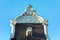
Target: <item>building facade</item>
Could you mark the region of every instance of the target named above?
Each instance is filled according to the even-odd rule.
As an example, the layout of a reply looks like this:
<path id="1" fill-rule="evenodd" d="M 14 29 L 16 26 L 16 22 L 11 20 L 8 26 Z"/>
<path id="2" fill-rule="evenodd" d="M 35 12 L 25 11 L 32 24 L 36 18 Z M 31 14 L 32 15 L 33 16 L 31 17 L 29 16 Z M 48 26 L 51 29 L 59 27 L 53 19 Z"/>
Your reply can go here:
<path id="1" fill-rule="evenodd" d="M 35 10 L 33 9 L 31 5 L 28 5 L 22 15 L 21 15 L 14 19 L 10 21 L 11 29 L 12 27 L 11 34 L 11 39 L 9 40 L 49 40 L 47 33 L 47 29 L 46 31 L 48 25 L 48 21 L 43 19 L 42 17 L 37 15 Z"/>

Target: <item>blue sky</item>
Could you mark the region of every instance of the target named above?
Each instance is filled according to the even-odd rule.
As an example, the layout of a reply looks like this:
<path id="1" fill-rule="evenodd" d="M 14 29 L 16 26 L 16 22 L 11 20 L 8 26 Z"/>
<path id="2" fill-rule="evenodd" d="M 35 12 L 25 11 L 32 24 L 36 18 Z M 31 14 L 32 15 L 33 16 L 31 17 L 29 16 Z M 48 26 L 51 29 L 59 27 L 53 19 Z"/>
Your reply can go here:
<path id="1" fill-rule="evenodd" d="M 48 33 L 50 40 L 60 40 L 60 0 L 0 0 L 0 40 L 9 40 L 10 38 L 11 33 L 10 20 L 15 18 L 19 15 L 23 13 L 21 12 L 24 12 L 24 8 L 25 9 L 28 4 L 29 6 L 29 4 L 33 6 L 33 7 L 36 11 L 38 15 L 43 17 L 43 18 L 48 20 L 49 26 L 47 27 Z"/>

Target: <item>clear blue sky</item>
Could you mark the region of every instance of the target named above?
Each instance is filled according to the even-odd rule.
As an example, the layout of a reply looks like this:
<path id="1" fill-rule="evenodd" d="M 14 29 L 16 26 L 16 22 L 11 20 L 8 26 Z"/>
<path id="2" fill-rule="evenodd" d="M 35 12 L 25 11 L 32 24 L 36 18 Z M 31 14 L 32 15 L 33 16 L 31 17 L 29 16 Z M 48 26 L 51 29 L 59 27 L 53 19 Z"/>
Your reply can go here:
<path id="1" fill-rule="evenodd" d="M 11 33 L 10 20 L 15 18 L 19 15 L 22 14 L 22 13 L 28 4 L 32 5 L 33 7 L 36 11 L 38 15 L 43 17 L 43 18 L 48 20 L 49 22 L 49 26 L 47 27 L 49 36 L 50 38 L 50 40 L 60 40 L 60 0 L 0 0 L 0 40 L 9 40 L 10 38 Z"/>

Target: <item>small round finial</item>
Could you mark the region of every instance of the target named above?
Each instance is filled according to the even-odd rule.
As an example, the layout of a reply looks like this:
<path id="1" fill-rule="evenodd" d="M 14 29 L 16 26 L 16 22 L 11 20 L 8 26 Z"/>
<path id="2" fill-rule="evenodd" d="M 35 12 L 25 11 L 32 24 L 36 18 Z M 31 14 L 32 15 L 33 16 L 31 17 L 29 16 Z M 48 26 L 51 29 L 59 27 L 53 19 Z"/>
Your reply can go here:
<path id="1" fill-rule="evenodd" d="M 27 8 L 32 8 L 32 6 L 30 5 L 28 5 Z"/>
<path id="2" fill-rule="evenodd" d="M 33 8 L 31 5 L 29 5 L 26 7 L 26 11 L 30 11 L 34 9 Z"/>

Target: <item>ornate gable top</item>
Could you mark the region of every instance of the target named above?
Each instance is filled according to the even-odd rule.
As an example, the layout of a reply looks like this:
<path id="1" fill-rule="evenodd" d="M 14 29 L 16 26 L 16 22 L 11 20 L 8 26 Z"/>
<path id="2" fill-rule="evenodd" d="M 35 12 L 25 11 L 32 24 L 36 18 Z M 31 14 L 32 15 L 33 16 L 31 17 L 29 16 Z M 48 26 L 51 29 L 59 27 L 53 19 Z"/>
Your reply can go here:
<path id="1" fill-rule="evenodd" d="M 39 23 L 48 24 L 48 21 L 43 19 L 42 17 L 37 15 L 35 10 L 33 9 L 31 5 L 28 5 L 25 10 L 25 12 L 22 12 L 24 13 L 16 18 L 17 19 L 11 20 L 11 23 Z"/>
<path id="2" fill-rule="evenodd" d="M 26 8 L 24 13 L 16 18 L 17 23 L 42 23 L 44 20 L 42 17 L 37 15 L 35 10 L 33 9 L 31 5 L 28 5 Z"/>

